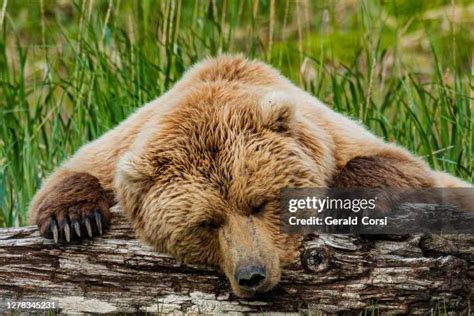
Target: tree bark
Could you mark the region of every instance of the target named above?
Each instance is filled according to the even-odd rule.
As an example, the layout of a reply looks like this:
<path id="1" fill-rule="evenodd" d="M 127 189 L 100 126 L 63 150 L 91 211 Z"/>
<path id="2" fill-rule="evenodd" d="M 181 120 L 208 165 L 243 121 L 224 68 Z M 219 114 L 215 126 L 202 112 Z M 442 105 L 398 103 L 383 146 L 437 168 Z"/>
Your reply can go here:
<path id="1" fill-rule="evenodd" d="M 439 311 L 467 314 L 473 312 L 472 295 L 474 275 L 474 235 L 357 236 L 345 235 L 325 235 L 308 237 L 303 246 L 301 263 L 288 268 L 283 274 L 281 282 L 275 289 L 251 300 L 241 299 L 231 293 L 227 280 L 220 272 L 181 264 L 169 256 L 158 253 L 134 238 L 134 233 L 121 214 L 116 212 L 111 228 L 103 237 L 77 244 L 57 245 L 40 237 L 36 227 L 0 229 L 0 301 L 54 300 L 62 313 L 74 313 L 149 312 L 183 314 L 192 313 L 263 313 L 278 312 L 301 314 L 352 312 L 377 310 L 381 312 L 421 314 Z"/>

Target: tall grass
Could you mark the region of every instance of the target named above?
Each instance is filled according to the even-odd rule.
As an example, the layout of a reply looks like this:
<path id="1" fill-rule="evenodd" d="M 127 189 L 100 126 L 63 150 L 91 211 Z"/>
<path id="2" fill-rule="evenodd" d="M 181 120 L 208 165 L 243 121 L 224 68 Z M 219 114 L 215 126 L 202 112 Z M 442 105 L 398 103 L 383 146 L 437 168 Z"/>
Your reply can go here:
<path id="1" fill-rule="evenodd" d="M 474 42 L 472 31 L 474 6 L 467 1 L 460 2 L 366 1 L 354 2 L 273 0 L 263 1 L 233 0 L 175 1 L 15 1 L 1 0 L 0 22 L 0 226 L 25 225 L 28 202 L 47 174 L 83 144 L 97 137 L 121 121 L 136 108 L 160 95 L 179 79 L 189 66 L 205 56 L 228 52 L 239 52 L 272 64 L 297 84 L 309 91 L 336 110 L 361 120 L 375 133 L 388 140 L 399 143 L 426 159 L 434 168 L 447 171 L 469 181 L 473 181 L 473 92 L 474 80 L 471 61 Z"/>

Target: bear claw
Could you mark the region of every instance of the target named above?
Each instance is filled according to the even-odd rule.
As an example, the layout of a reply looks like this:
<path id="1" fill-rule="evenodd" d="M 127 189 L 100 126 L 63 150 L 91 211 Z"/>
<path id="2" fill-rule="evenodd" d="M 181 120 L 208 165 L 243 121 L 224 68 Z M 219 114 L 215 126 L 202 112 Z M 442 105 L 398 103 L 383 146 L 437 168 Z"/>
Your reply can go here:
<path id="1" fill-rule="evenodd" d="M 98 229 L 99 235 L 102 235 L 103 232 L 102 229 L 101 215 L 99 211 L 97 210 L 95 210 L 95 214 L 94 215 L 96 222 L 97 227 Z"/>
<path id="2" fill-rule="evenodd" d="M 104 226 L 108 226 L 107 222 L 104 222 L 104 218 L 99 210 L 95 210 L 92 215 L 85 216 L 82 222 L 82 228 L 80 223 L 77 219 L 71 220 L 65 217 L 59 225 L 54 215 L 50 220 L 46 230 L 42 235 L 47 238 L 53 239 L 55 243 L 64 242 L 70 243 L 71 241 L 80 239 L 85 231 L 87 237 L 92 238 L 98 235 L 102 236 Z"/>
<path id="3" fill-rule="evenodd" d="M 111 193 L 102 188 L 97 178 L 87 173 L 74 173 L 57 184 L 38 207 L 36 218 L 36 222 L 40 230 L 41 235 L 49 239 L 53 239 L 55 243 L 63 242 L 68 243 L 79 240 L 85 237 L 93 238 L 95 236 L 103 235 L 104 230 L 109 226 L 111 217 L 110 208 L 114 203 Z"/>
<path id="4" fill-rule="evenodd" d="M 59 233 L 58 231 L 58 227 L 55 220 L 53 219 L 51 219 L 50 225 L 52 234 L 54 239 L 55 243 L 58 243 L 58 237 Z"/>
<path id="5" fill-rule="evenodd" d="M 88 236 L 92 238 L 93 234 L 92 236 L 92 230 L 89 218 L 85 218 L 85 222 L 84 220 L 85 225 L 88 235 Z"/>
<path id="6" fill-rule="evenodd" d="M 80 225 L 78 221 L 73 221 L 73 224 L 72 225 L 76 234 L 80 239 L 81 236 L 81 232 Z"/>
<path id="7" fill-rule="evenodd" d="M 70 242 L 71 238 L 71 236 L 69 224 L 66 223 L 64 226 L 64 232 L 65 238 L 67 242 Z"/>

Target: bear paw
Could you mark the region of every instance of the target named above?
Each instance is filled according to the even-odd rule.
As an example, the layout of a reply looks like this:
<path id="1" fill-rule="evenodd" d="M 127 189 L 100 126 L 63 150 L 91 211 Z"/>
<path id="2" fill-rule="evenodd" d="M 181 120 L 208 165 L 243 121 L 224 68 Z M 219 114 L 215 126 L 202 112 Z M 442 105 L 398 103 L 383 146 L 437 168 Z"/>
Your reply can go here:
<path id="1" fill-rule="evenodd" d="M 39 206 L 36 218 L 36 222 L 39 228 L 41 235 L 56 242 L 69 242 L 73 240 L 79 240 L 86 237 L 92 237 L 102 235 L 104 230 L 110 225 L 111 215 L 109 208 L 113 205 L 113 199 L 110 193 L 103 189 L 98 179 L 87 173 L 74 173 L 60 181 L 53 187 Z"/>

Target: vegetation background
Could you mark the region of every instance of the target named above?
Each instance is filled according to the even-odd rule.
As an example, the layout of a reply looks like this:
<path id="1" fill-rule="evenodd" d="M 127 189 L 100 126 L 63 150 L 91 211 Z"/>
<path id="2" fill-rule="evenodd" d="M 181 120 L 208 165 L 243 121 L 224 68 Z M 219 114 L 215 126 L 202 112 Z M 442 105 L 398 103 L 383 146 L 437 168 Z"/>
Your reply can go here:
<path id="1" fill-rule="evenodd" d="M 399 143 L 426 159 L 434 168 L 446 171 L 473 182 L 474 137 L 473 128 L 473 89 L 474 5 L 473 1 L 349 0 L 344 1 L 276 0 L 131 1 L 123 0 L 54 1 L 46 0 L 0 0 L 0 226 L 26 225 L 26 211 L 30 199 L 47 174 L 83 144 L 97 137 L 120 122 L 136 108 L 160 95 L 179 79 L 188 67 L 205 56 L 228 52 L 238 52 L 269 62 L 296 83 L 338 111 L 360 120 L 374 132 L 387 140 Z"/>

